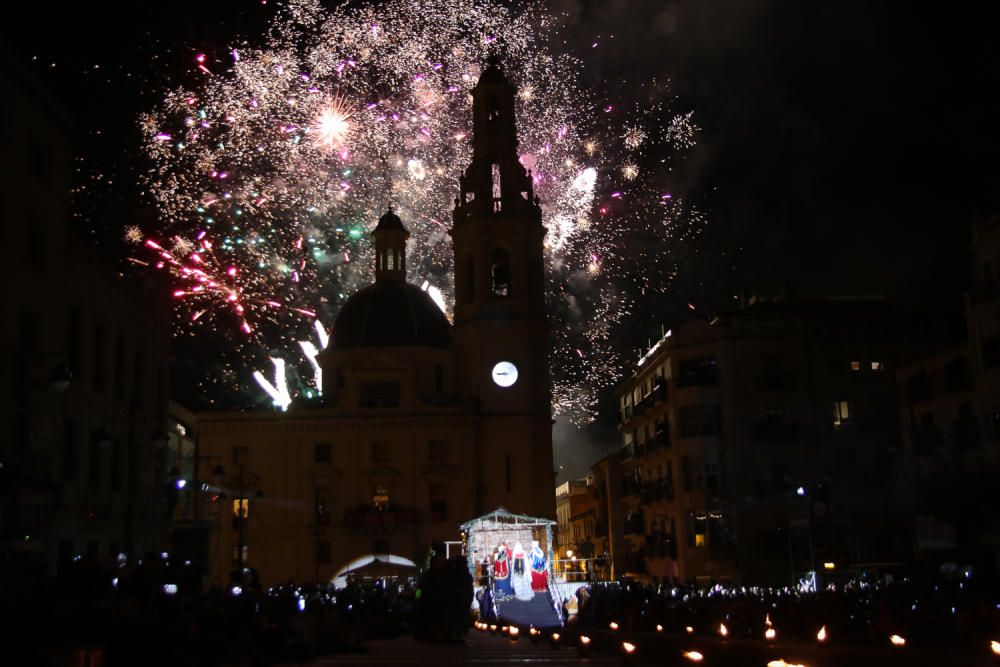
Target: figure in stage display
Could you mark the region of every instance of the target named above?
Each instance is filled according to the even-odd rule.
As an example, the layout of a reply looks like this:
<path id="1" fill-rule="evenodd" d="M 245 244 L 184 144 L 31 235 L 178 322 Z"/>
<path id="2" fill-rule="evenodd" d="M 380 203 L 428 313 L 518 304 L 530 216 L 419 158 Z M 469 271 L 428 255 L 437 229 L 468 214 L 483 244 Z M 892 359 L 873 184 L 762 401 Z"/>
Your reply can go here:
<path id="1" fill-rule="evenodd" d="M 512 586 L 516 597 L 520 600 L 529 600 L 533 598 L 533 594 L 530 574 L 526 565 L 526 554 L 521 543 L 517 542 L 514 547 L 512 555 L 513 559 L 513 565 Z"/>
<path id="2" fill-rule="evenodd" d="M 543 592 L 547 591 L 547 559 L 537 540 L 534 540 L 528 556 L 528 560 L 531 570 L 531 586 L 533 591 L 538 592 Z"/>
<path id="3" fill-rule="evenodd" d="M 513 590 L 511 582 L 510 561 L 510 556 L 508 547 L 506 543 L 502 543 L 497 547 L 497 551 L 493 565 L 494 571 L 494 581 L 498 602 L 513 596 Z"/>

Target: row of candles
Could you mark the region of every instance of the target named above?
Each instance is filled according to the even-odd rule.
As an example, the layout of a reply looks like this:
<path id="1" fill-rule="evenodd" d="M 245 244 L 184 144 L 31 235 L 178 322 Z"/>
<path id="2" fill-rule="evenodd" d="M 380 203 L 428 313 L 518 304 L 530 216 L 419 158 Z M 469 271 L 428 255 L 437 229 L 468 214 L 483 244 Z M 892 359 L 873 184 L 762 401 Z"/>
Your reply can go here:
<path id="1" fill-rule="evenodd" d="M 479 621 L 475 623 L 475 628 L 480 631 L 499 632 L 515 641 L 519 639 L 520 633 L 519 627 L 512 625 L 499 625 Z M 580 634 L 578 638 L 578 649 L 585 656 L 589 651 L 592 640 L 588 635 Z M 769 641 L 776 639 L 777 634 L 768 614 L 765 618 L 765 639 Z M 682 656 L 689 661 L 697 663 L 704 660 L 704 655 L 697 650 L 682 651 Z M 779 658 L 767 663 L 767 667 L 808 667 L 798 663 L 791 663 Z M 621 641 L 621 649 L 625 656 L 631 656 L 636 653 L 637 645 L 628 641 Z M 907 639 L 897 634 L 891 634 L 888 642 L 895 647 L 904 647 Z M 549 636 L 549 642 L 552 648 L 559 648 L 562 637 L 559 632 L 552 632 Z M 816 633 L 817 642 L 825 643 L 829 637 L 825 624 Z M 529 635 L 533 643 L 542 638 L 542 631 L 530 626 Z M 989 645 L 993 654 L 1000 656 L 1000 641 L 992 640 Z M 724 623 L 719 623 L 718 634 L 723 638 L 728 637 L 729 631 Z M 621 626 L 613 620 L 609 625 L 609 630 L 618 631 Z M 691 636 L 694 632 L 693 626 L 685 626 L 685 633 Z M 665 628 L 657 623 L 656 631 L 661 634 Z"/>

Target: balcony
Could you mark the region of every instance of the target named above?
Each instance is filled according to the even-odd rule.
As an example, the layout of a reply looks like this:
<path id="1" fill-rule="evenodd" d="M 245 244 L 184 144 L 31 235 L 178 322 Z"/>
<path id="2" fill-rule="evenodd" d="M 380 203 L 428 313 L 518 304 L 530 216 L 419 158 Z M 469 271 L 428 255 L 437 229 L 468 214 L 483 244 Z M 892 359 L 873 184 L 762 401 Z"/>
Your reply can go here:
<path id="1" fill-rule="evenodd" d="M 656 480 L 641 485 L 640 493 L 640 497 L 643 503 L 650 503 L 664 501 L 673 501 L 675 496 L 673 484 L 668 480 Z"/>
<path id="2" fill-rule="evenodd" d="M 345 511 L 344 525 L 356 533 L 372 533 L 393 532 L 400 529 L 407 529 L 417 525 L 419 520 L 416 509 L 391 505 L 380 510 L 373 505 L 365 504 Z"/>
<path id="3" fill-rule="evenodd" d="M 663 429 L 656 432 L 650 443 L 650 451 L 662 448 L 669 448 L 671 445 L 669 430 L 664 426 Z"/>
<path id="4" fill-rule="evenodd" d="M 711 357 L 692 359 L 680 362 L 678 374 L 676 381 L 678 387 L 709 386 L 713 386 L 718 384 L 717 368 L 715 359 Z"/>
<path id="5" fill-rule="evenodd" d="M 672 560 L 677 560 L 677 550 L 675 540 L 670 536 L 650 536 L 647 540 L 644 552 L 645 558 L 655 560 L 669 559 Z"/>
<path id="6" fill-rule="evenodd" d="M 629 513 L 625 518 L 624 525 L 624 535 L 643 535 L 645 532 L 645 524 L 643 520 L 643 516 L 641 510 Z"/>
<path id="7" fill-rule="evenodd" d="M 622 493 L 623 497 L 639 494 L 641 490 L 641 485 L 637 480 L 630 476 L 625 476 L 622 480 Z"/>

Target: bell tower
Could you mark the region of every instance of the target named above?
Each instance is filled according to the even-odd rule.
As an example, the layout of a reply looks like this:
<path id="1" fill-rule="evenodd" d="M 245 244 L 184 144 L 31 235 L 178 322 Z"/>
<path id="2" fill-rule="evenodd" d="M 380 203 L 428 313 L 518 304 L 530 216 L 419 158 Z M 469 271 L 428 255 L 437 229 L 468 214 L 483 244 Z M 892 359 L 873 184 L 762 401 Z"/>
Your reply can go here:
<path id="1" fill-rule="evenodd" d="M 532 174 L 520 164 L 517 151 L 515 92 L 497 61 L 491 61 L 473 90 L 473 158 L 460 178 L 460 195 L 455 201 L 452 230 L 455 273 L 454 335 L 463 390 L 480 418 L 481 429 L 477 444 L 479 507 L 484 513 L 502 506 L 510 510 L 540 516 L 554 516 L 551 395 L 549 365 L 549 334 L 545 303 L 543 244 L 545 234 L 539 201 L 534 195 Z"/>

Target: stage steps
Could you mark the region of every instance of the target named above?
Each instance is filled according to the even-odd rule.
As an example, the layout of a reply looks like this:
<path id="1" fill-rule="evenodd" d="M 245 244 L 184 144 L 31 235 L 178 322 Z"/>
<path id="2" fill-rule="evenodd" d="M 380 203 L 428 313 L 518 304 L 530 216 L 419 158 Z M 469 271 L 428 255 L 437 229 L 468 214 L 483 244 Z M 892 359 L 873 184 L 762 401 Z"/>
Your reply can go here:
<path id="1" fill-rule="evenodd" d="M 519 600 L 514 598 L 498 603 L 498 611 L 501 622 L 505 624 L 516 625 L 524 631 L 531 626 L 539 629 L 561 627 L 562 624 L 557 613 L 553 607 L 550 593 L 547 591 L 543 593 L 537 591 L 531 600 Z"/>

